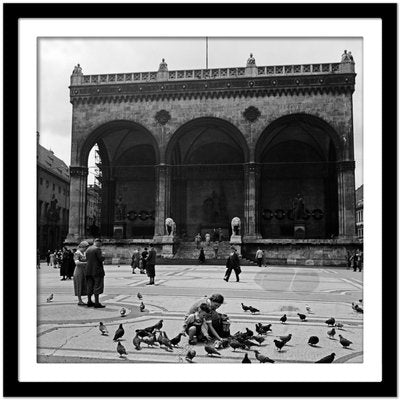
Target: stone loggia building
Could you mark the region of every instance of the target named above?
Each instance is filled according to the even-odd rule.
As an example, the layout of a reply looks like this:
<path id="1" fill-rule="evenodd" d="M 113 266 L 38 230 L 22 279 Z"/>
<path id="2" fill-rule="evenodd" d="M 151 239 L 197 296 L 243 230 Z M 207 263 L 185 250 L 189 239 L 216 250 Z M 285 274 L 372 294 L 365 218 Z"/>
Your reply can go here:
<path id="1" fill-rule="evenodd" d="M 355 85 L 354 63 L 351 53 L 344 52 L 341 62 L 299 65 L 257 66 L 252 54 L 244 67 L 169 71 L 163 59 L 157 71 L 151 72 L 84 75 L 78 63 L 71 76 L 70 99 L 73 106 L 72 124 L 71 191 L 68 244 L 75 244 L 85 236 L 85 206 L 89 152 L 96 143 L 101 157 L 102 173 L 101 233 L 107 250 L 113 257 L 120 256 L 135 245 L 153 242 L 164 257 L 171 257 L 199 232 L 203 234 L 221 228 L 224 238 L 229 241 L 232 233 L 231 221 L 235 216 L 241 219 L 240 235 L 234 240 L 244 256 L 252 257 L 258 246 L 264 248 L 271 263 L 327 265 L 344 264 L 346 250 L 355 244 L 355 197 L 352 93 Z M 165 221 L 170 216 L 176 223 L 176 235 L 167 235 Z M 300 218 L 293 205 L 298 193 L 303 200 Z"/>

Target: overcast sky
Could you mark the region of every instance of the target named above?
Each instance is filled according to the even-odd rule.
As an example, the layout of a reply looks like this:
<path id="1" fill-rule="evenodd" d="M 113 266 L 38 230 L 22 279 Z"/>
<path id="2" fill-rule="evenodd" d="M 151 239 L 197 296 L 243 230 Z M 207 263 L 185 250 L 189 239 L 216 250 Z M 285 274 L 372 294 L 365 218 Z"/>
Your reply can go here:
<path id="1" fill-rule="evenodd" d="M 69 90 L 70 76 L 75 65 L 80 62 L 84 74 L 99 74 L 156 71 L 162 58 L 166 60 L 169 70 L 196 69 L 206 68 L 205 38 L 86 38 L 82 39 L 56 38 L 39 38 L 38 43 L 38 54 L 39 66 L 38 79 L 39 104 L 38 117 L 38 130 L 40 134 L 40 142 L 44 147 L 49 148 L 68 165 L 70 165 L 72 106 L 69 102 Z M 355 90 L 353 97 L 355 158 L 356 162 L 356 188 L 363 184 L 363 173 L 362 169 L 363 157 L 362 96 L 362 39 L 358 38 L 303 38 L 216 38 L 210 37 L 208 43 L 208 68 L 244 67 L 247 59 L 252 51 L 258 66 L 273 65 L 340 62 L 344 48 L 352 52 L 357 73 Z"/>

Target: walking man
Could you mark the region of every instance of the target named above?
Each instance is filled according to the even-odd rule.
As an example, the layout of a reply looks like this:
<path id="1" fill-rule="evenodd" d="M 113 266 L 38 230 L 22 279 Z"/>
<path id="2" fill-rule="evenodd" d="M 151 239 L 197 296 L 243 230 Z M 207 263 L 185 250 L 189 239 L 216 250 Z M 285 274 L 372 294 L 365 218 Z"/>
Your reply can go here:
<path id="1" fill-rule="evenodd" d="M 235 247 L 232 247 L 232 252 L 229 256 L 227 260 L 226 269 L 227 267 L 224 279 L 227 283 L 231 274 L 232 270 L 234 270 L 236 277 L 236 282 L 239 282 L 239 275 L 241 272 L 240 264 L 240 260 Z"/>
<path id="2" fill-rule="evenodd" d="M 256 253 L 256 260 L 258 267 L 261 267 L 262 266 L 263 256 L 263 252 L 260 248 L 259 246 L 258 249 Z"/>
<path id="3" fill-rule="evenodd" d="M 154 246 L 151 242 L 150 247 L 146 261 L 146 268 L 147 274 L 150 279 L 149 283 L 146 285 L 153 285 L 156 283 L 154 282 L 155 276 L 155 270 L 156 256 L 156 252 L 154 248 Z"/>
<path id="4" fill-rule="evenodd" d="M 101 247 L 102 243 L 100 239 L 95 239 L 93 245 L 88 248 L 86 252 L 87 265 L 86 269 L 86 273 L 87 291 L 88 299 L 87 306 L 97 308 L 103 308 L 106 307 L 99 302 L 99 295 L 103 293 L 104 289 L 104 278 L 105 274 L 103 265 L 104 257 L 101 251 Z M 92 299 L 92 295 L 94 295 L 94 304 Z"/>

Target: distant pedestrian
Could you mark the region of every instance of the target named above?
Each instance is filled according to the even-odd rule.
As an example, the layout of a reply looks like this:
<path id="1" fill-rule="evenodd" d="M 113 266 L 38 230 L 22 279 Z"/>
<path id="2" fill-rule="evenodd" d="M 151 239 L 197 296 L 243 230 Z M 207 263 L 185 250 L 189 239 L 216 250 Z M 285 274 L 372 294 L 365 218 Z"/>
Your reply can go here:
<path id="1" fill-rule="evenodd" d="M 221 228 L 218 228 L 218 240 L 220 243 L 223 239 L 223 233 Z"/>
<path id="2" fill-rule="evenodd" d="M 201 246 L 200 251 L 198 259 L 201 264 L 204 264 L 205 262 L 205 255 L 203 247 L 202 248 Z"/>
<path id="3" fill-rule="evenodd" d="M 40 252 L 38 248 L 37 251 L 37 269 L 40 269 Z"/>
<path id="4" fill-rule="evenodd" d="M 70 259 L 69 254 L 67 248 L 64 247 L 64 251 L 63 251 L 61 260 L 60 265 L 60 276 L 62 277 L 61 281 L 62 281 L 66 280 L 69 272 L 69 267 Z"/>
<path id="5" fill-rule="evenodd" d="M 208 246 L 210 245 L 211 235 L 208 233 L 206 233 L 205 236 L 206 245 Z"/>
<path id="6" fill-rule="evenodd" d="M 361 251 L 359 252 L 358 263 L 358 268 L 359 272 L 361 272 L 363 268 L 363 251 Z"/>
<path id="7" fill-rule="evenodd" d="M 347 269 L 351 269 L 352 259 L 352 254 L 350 250 L 347 250 L 347 257 L 346 255 L 347 263 Z"/>
<path id="8" fill-rule="evenodd" d="M 353 255 L 352 264 L 353 271 L 355 272 L 357 271 L 358 257 L 358 251 L 357 249 Z"/>
<path id="9" fill-rule="evenodd" d="M 150 279 L 149 283 L 146 284 L 148 285 L 154 285 L 155 283 L 155 272 L 156 256 L 156 252 L 154 248 L 154 246 L 151 242 L 150 247 L 146 261 L 146 270 L 147 274 Z"/>
<path id="10" fill-rule="evenodd" d="M 74 254 L 75 267 L 73 276 L 74 278 L 73 282 L 74 286 L 74 293 L 78 298 L 78 305 L 81 306 L 88 305 L 82 300 L 82 296 L 87 295 L 86 271 L 87 263 L 86 254 L 85 256 L 86 251 L 90 244 L 86 241 L 82 241 L 79 245 L 77 250 Z"/>
<path id="11" fill-rule="evenodd" d="M 135 274 L 135 270 L 136 268 L 140 269 L 140 254 L 138 249 L 134 249 L 132 256 L 131 264 L 132 270 L 132 274 Z"/>
<path id="12" fill-rule="evenodd" d="M 229 256 L 227 260 L 226 267 L 226 272 L 224 278 L 224 280 L 228 282 L 231 274 L 232 270 L 234 270 L 236 277 L 236 281 L 239 282 L 239 275 L 241 272 L 240 264 L 240 260 L 235 247 L 232 247 L 232 251 Z"/>
<path id="13" fill-rule="evenodd" d="M 213 246 L 214 254 L 214 258 L 217 259 L 218 257 L 219 245 L 218 241 L 215 241 Z"/>
<path id="14" fill-rule="evenodd" d="M 67 250 L 68 254 L 68 259 L 69 263 L 68 264 L 67 275 L 67 279 L 71 280 L 74 274 L 75 267 L 74 254 L 70 249 Z"/>
<path id="15" fill-rule="evenodd" d="M 54 267 L 52 268 L 57 268 L 55 258 L 55 252 L 51 252 L 50 255 L 50 266 Z"/>
<path id="16" fill-rule="evenodd" d="M 105 273 L 103 265 L 104 257 L 102 254 L 100 247 L 101 247 L 102 243 L 100 239 L 95 239 L 94 244 L 87 249 L 85 254 L 87 261 L 86 274 L 87 288 L 88 300 L 87 307 L 102 308 L 106 307 L 99 302 L 99 295 L 104 292 L 104 279 Z M 94 295 L 95 302 L 93 303 L 91 296 Z"/>
<path id="17" fill-rule="evenodd" d="M 262 266 L 263 256 L 263 252 L 260 248 L 259 246 L 257 252 L 256 250 L 256 254 L 255 256 L 258 267 L 261 267 Z"/>
<path id="18" fill-rule="evenodd" d="M 46 254 L 46 258 L 47 266 L 51 265 L 50 264 L 50 258 L 51 252 L 49 249 Z"/>
<path id="19" fill-rule="evenodd" d="M 146 246 L 141 254 L 142 269 L 145 271 L 147 270 L 147 263 L 148 251 Z"/>

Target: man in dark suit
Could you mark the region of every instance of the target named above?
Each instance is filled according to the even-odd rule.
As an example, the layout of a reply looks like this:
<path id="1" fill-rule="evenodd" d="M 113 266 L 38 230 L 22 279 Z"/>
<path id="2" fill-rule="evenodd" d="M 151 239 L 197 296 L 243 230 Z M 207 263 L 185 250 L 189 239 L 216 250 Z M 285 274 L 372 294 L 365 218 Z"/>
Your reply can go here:
<path id="1" fill-rule="evenodd" d="M 155 272 L 156 254 L 153 244 L 150 244 L 150 249 L 146 259 L 146 270 L 147 274 L 150 279 L 149 283 L 146 285 L 154 285 Z"/>
<path id="2" fill-rule="evenodd" d="M 101 251 L 101 247 L 102 243 L 100 239 L 95 239 L 93 245 L 89 247 L 86 251 L 86 256 L 87 262 L 86 273 L 87 291 L 88 299 L 87 306 L 97 308 L 103 308 L 106 307 L 99 302 L 99 296 L 104 290 L 104 278 L 105 274 L 103 265 L 104 257 Z M 95 302 L 93 304 L 92 300 L 92 295 L 94 295 Z"/>

